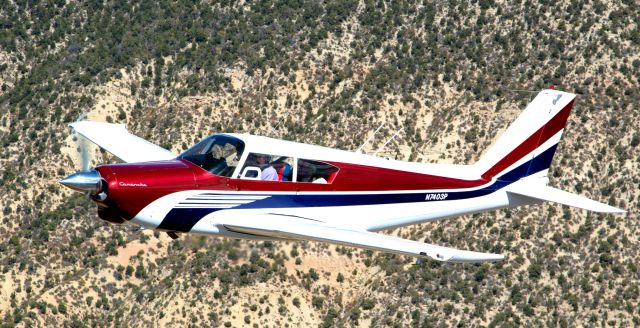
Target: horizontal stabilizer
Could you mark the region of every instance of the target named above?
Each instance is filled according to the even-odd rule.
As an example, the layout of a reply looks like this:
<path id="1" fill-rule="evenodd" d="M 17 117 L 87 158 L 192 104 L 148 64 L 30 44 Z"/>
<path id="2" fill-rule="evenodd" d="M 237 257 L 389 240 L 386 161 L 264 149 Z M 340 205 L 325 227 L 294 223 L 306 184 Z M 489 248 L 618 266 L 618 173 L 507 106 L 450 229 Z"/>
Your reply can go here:
<path id="1" fill-rule="evenodd" d="M 100 122 L 84 121 L 80 121 L 69 124 L 75 131 L 99 146 L 127 163 L 136 162 L 167 160 L 177 157 L 177 155 L 165 149 L 132 134 L 127 131 L 124 125 Z"/>
<path id="2" fill-rule="evenodd" d="M 565 205 L 603 213 L 625 213 L 626 211 L 612 206 L 589 199 L 588 198 L 558 189 L 540 183 L 525 181 L 528 179 L 524 179 L 507 187 L 507 192 L 541 200 L 559 203 Z"/>
<path id="3" fill-rule="evenodd" d="M 273 214 L 251 215 L 225 220 L 223 224 L 226 229 L 240 233 L 285 239 L 304 240 L 311 240 L 354 247 L 424 258 L 429 258 L 444 262 L 469 263 L 504 260 L 504 255 L 467 251 L 433 245 L 367 231 L 347 228 L 329 226 L 317 221 L 296 217 Z"/>

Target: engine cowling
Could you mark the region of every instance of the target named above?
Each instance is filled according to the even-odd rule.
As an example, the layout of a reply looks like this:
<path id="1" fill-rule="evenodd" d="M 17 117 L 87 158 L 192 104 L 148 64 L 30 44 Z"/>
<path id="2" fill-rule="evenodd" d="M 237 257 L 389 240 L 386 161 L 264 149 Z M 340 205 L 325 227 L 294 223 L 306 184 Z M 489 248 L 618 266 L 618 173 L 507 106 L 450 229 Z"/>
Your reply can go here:
<path id="1" fill-rule="evenodd" d="M 105 182 L 105 198 L 91 197 L 99 206 L 98 213 L 101 219 L 114 223 L 122 223 L 130 220 L 146 206 L 158 198 L 173 192 L 196 188 L 193 168 L 180 160 L 170 160 L 166 161 L 104 165 L 96 167 Z"/>
<path id="2" fill-rule="evenodd" d="M 99 218 L 109 222 L 119 224 L 129 221 L 146 206 L 156 199 L 173 192 L 192 189 L 197 187 L 192 166 L 180 159 L 166 161 L 102 165 L 91 171 L 79 172 L 71 175 L 60 181 L 60 183 L 74 190 L 88 193 L 91 199 L 97 204 Z"/>

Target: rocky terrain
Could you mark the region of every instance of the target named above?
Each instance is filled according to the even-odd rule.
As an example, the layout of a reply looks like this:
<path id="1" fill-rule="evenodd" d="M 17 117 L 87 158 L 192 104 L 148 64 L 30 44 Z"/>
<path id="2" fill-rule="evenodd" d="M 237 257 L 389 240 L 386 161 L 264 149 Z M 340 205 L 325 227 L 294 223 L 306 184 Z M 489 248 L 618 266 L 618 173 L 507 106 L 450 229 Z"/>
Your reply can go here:
<path id="1" fill-rule="evenodd" d="M 19 2 L 0 0 L 0 230 L 0 321 L 3 326 L 190 326 L 261 327 L 324 326 L 462 327 L 471 326 L 640 326 L 640 228 L 638 213 L 640 178 L 640 8 L 634 0 L 510 1 L 239 1 L 78 2 L 74 1 Z M 550 173 L 551 185 L 629 210 L 625 215 L 600 215 L 552 204 L 475 215 L 383 232 L 461 249 L 505 253 L 505 262 L 477 265 L 444 265 L 432 261 L 416 265 L 412 258 L 313 243 L 255 242 L 188 236 L 173 241 L 164 234 L 128 226 L 111 225 L 98 218 L 93 204 L 84 196 L 64 189 L 56 181 L 80 168 L 77 142 L 66 124 L 82 118 L 127 124 L 131 132 L 178 153 L 207 135 L 218 132 L 247 132 L 354 151 L 383 121 L 386 126 L 365 151 L 373 154 L 396 130 L 402 133 L 378 154 L 420 162 L 474 163 L 538 91 L 550 86 L 579 94 Z M 93 165 L 116 161 L 109 154 L 93 148 Z"/>

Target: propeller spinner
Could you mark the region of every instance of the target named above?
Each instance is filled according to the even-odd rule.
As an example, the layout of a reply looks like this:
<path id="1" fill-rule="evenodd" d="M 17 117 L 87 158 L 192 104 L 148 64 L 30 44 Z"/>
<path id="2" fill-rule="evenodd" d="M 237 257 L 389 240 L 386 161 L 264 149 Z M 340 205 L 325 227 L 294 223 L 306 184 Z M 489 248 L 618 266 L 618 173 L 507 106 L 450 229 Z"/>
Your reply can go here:
<path id="1" fill-rule="evenodd" d="M 99 172 L 95 170 L 90 170 L 92 171 L 78 172 L 73 174 L 59 181 L 63 185 L 71 189 L 82 192 L 88 192 L 95 195 L 102 191 L 102 178 Z"/>

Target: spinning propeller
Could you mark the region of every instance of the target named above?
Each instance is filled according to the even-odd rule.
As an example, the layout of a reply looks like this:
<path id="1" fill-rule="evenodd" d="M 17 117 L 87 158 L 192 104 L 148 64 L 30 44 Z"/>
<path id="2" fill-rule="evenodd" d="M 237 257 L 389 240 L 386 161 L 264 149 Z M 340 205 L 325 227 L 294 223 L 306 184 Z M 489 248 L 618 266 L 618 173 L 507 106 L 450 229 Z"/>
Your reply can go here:
<path id="1" fill-rule="evenodd" d="M 89 141 L 82 135 L 74 131 L 77 143 L 77 148 L 80 154 L 81 170 L 59 181 L 61 184 L 71 189 L 82 192 L 87 192 L 92 196 L 97 196 L 101 198 L 101 194 L 104 194 L 103 181 L 99 172 L 91 168 L 91 151 Z M 84 115 L 77 120 L 79 121 L 83 119 Z"/>

